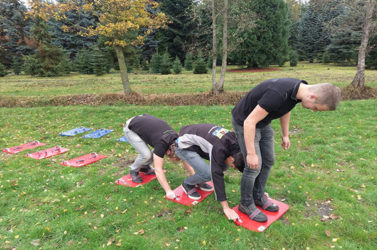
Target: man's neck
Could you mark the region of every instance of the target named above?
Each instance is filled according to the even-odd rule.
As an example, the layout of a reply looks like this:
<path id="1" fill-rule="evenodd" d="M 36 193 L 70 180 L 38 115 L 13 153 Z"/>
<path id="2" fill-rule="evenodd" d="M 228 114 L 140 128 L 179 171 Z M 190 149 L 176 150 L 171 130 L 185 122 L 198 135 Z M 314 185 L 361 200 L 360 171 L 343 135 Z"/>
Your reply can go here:
<path id="1" fill-rule="evenodd" d="M 308 85 L 301 83 L 300 84 L 300 85 L 296 95 L 296 99 L 301 100 L 302 100 L 305 95 L 307 94 L 308 90 Z"/>

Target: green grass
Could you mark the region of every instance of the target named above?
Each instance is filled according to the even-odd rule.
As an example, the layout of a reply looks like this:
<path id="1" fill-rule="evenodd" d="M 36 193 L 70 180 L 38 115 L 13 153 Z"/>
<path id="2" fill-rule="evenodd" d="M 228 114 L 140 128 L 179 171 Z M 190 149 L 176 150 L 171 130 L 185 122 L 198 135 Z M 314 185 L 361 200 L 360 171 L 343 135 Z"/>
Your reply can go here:
<path id="1" fill-rule="evenodd" d="M 0 78 L 0 95 L 9 96 L 58 96 L 72 94 L 81 94 L 122 93 L 123 91 L 119 73 L 114 73 L 99 77 L 91 75 L 83 75 L 73 74 L 66 76 L 51 78 L 31 77 L 22 75 L 18 76 L 12 75 Z M 290 77 L 304 79 L 311 83 L 330 82 L 336 84 L 337 86 L 344 87 L 350 84 L 356 72 L 356 67 L 341 67 L 330 65 L 300 63 L 297 67 L 284 66 L 279 68 L 278 66 L 271 67 L 281 69 L 281 71 L 254 73 L 226 73 L 226 79 L 224 87 L 226 91 L 247 91 L 260 82 L 269 78 Z M 191 72 L 185 72 L 179 75 L 144 74 L 140 72 L 136 74 L 132 72 L 129 76 L 132 90 L 142 94 L 196 93 L 206 92 L 211 89 L 211 74 L 200 75 L 196 75 Z M 366 85 L 373 87 L 377 86 L 377 71 L 366 70 Z"/>
<path id="2" fill-rule="evenodd" d="M 377 249 L 377 180 L 377 158 L 376 154 L 377 136 L 377 100 L 342 102 L 336 112 L 315 113 L 298 107 L 293 110 L 291 122 L 291 150 L 283 151 L 280 146 L 280 129 L 277 120 L 272 124 L 276 134 L 276 162 L 266 189 L 273 198 L 282 200 L 291 206 L 288 212 L 263 233 L 255 233 L 236 226 L 224 217 L 220 205 L 212 195 L 203 202 L 191 208 L 182 206 L 163 199 L 164 193 L 157 181 L 135 189 L 117 185 L 113 182 L 128 172 L 128 163 L 137 155 L 129 144 L 115 141 L 122 136 L 122 125 L 129 117 L 147 112 L 165 120 L 177 131 L 182 125 L 209 122 L 231 128 L 231 106 L 188 106 L 182 107 L 152 106 L 109 106 L 89 107 L 85 106 L 24 108 L 0 108 L 0 148 L 10 147 L 34 140 L 38 140 L 47 144 L 46 148 L 58 145 L 70 148 L 69 152 L 49 159 L 37 160 L 26 158 L 25 154 L 37 150 L 29 150 L 16 155 L 0 154 L 0 248 L 35 249 L 94 249 L 101 248 L 146 249 L 253 249 L 329 249 Z M 100 139 L 82 139 L 78 137 L 60 137 L 59 133 L 78 126 L 115 129 L 115 131 Z M 84 168 L 73 168 L 62 166 L 60 162 L 94 151 L 109 157 Z M 235 206 L 239 200 L 240 174 L 230 169 L 226 174 L 226 188 L 230 205 Z M 50 79 L 25 78 L 19 83 L 1 84 L 2 92 L 14 96 L 17 89 L 43 80 L 55 83 L 82 77 L 73 75 L 71 79 L 58 78 Z M 167 178 L 173 188 L 180 185 L 186 174 L 179 163 L 166 162 Z M 256 74 L 227 74 L 229 78 L 238 77 L 227 82 L 233 87 L 242 76 L 250 80 L 242 82 L 244 90 Z M 305 79 L 332 80 L 332 75 L 319 72 L 318 77 L 310 76 Z M 90 81 L 77 81 L 79 86 L 67 87 L 67 92 L 74 93 Z M 187 92 L 196 92 L 194 76 L 186 75 L 191 78 Z M 140 89 L 138 83 L 133 86 L 135 90 L 152 91 L 146 87 L 144 80 Z M 100 88 L 100 84 L 90 80 L 97 87 L 86 89 L 93 92 Z M 48 87 L 45 94 L 52 95 L 58 90 Z M 114 75 L 114 85 L 108 91 L 119 91 Z M 164 77 L 155 75 L 138 77 L 148 79 Z M 340 82 L 344 82 L 342 74 L 337 73 Z M 17 94 L 27 95 L 26 88 Z M 35 95 L 42 94 L 36 90 Z"/>

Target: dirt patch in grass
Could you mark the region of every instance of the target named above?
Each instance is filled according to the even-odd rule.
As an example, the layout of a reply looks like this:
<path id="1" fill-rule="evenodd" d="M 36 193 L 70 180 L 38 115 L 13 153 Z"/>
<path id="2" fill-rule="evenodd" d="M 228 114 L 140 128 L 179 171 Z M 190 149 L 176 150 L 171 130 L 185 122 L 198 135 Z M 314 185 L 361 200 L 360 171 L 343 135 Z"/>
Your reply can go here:
<path id="1" fill-rule="evenodd" d="M 368 99 L 373 99 L 377 98 L 377 88 L 366 87 L 362 88 L 357 88 L 353 86 L 348 86 L 342 89 L 342 99 L 345 100 L 349 100 Z"/>
<path id="2" fill-rule="evenodd" d="M 263 72 L 280 71 L 283 69 L 269 68 L 247 68 L 245 69 L 233 69 L 227 70 L 227 72 L 236 73 L 246 73 Z"/>
<path id="3" fill-rule="evenodd" d="M 165 94 L 157 95 L 155 94 L 142 96 L 136 92 L 129 94 L 101 94 L 103 95 L 92 94 L 74 95 L 58 96 L 50 98 L 32 97 L 21 98 L 19 97 L 4 97 L 0 96 L 0 107 L 26 107 L 49 106 L 89 105 L 93 106 L 104 105 L 118 105 L 123 104 L 146 105 L 166 105 L 170 106 L 189 105 L 234 105 L 244 96 L 246 92 L 225 92 L 218 95 L 214 95 L 210 92 L 206 93 L 190 94 Z"/>
<path id="4" fill-rule="evenodd" d="M 50 106 L 91 105 L 89 106 L 108 105 L 120 105 L 124 104 L 143 105 L 164 105 L 169 106 L 192 105 L 210 106 L 211 105 L 234 105 L 248 92 L 236 91 L 227 91 L 215 96 L 212 92 L 210 92 L 191 94 L 158 94 L 142 95 L 135 92 L 128 94 L 119 93 L 109 94 L 93 94 L 71 95 L 57 96 L 48 98 L 46 97 L 8 97 L 0 96 L 0 107 L 27 107 Z M 345 100 L 366 99 L 377 98 L 377 88 L 366 87 L 361 90 L 348 85 L 347 87 L 342 89 L 342 99 Z"/>

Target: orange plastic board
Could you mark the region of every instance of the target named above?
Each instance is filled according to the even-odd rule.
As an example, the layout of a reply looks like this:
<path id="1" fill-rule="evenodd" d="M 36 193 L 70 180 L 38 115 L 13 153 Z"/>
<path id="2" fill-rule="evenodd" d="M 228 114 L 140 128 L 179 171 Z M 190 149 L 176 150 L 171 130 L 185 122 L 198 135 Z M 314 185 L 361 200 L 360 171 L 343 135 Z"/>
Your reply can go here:
<path id="1" fill-rule="evenodd" d="M 32 149 L 40 146 L 44 146 L 47 145 L 38 141 L 34 141 L 29 143 L 17 146 L 11 148 L 7 148 L 3 149 L 3 153 L 4 152 L 11 154 L 15 154 L 28 149 Z"/>
<path id="2" fill-rule="evenodd" d="M 168 199 L 165 195 L 165 198 L 174 202 L 187 206 L 192 206 L 197 204 L 204 200 L 205 198 L 214 192 L 215 191 L 205 191 L 201 190 L 198 188 L 196 188 L 197 192 L 201 195 L 201 199 L 197 200 L 194 200 L 188 197 L 186 193 L 184 191 L 182 185 L 181 185 L 175 189 L 174 192 L 176 194 L 177 198 L 173 199 Z M 212 182 L 208 182 L 206 183 L 212 186 L 213 186 Z"/>
<path id="3" fill-rule="evenodd" d="M 69 149 L 58 146 L 51 148 L 36 152 L 25 155 L 30 158 L 37 159 L 43 159 L 51 157 L 57 155 L 62 154 L 68 151 L 69 151 Z"/>
<path id="4" fill-rule="evenodd" d="M 145 185 L 145 184 L 150 182 L 157 178 L 155 174 L 149 175 L 147 175 L 140 171 L 139 173 L 143 180 L 141 183 L 139 183 L 133 182 L 131 177 L 129 173 L 125 176 L 117 180 L 116 179 L 116 184 L 131 187 L 137 187 Z M 166 172 L 166 170 L 163 171 Z"/>
<path id="5" fill-rule="evenodd" d="M 74 167 L 82 167 L 89 164 L 96 162 L 102 159 L 106 158 L 106 156 L 95 153 L 92 153 L 85 155 L 66 161 L 62 162 L 61 165 L 69 166 Z"/>
<path id="6" fill-rule="evenodd" d="M 274 222 L 280 218 L 289 208 L 289 205 L 286 204 L 282 202 L 269 198 L 270 200 L 279 206 L 279 210 L 276 212 L 270 212 L 259 207 L 258 207 L 268 218 L 267 222 L 261 223 L 250 219 L 247 215 L 243 213 L 238 210 L 238 205 L 232 209 L 232 210 L 236 211 L 240 218 L 240 220 L 235 221 L 235 225 L 236 224 L 245 228 L 252 231 L 258 232 L 262 232 L 266 229 Z"/>

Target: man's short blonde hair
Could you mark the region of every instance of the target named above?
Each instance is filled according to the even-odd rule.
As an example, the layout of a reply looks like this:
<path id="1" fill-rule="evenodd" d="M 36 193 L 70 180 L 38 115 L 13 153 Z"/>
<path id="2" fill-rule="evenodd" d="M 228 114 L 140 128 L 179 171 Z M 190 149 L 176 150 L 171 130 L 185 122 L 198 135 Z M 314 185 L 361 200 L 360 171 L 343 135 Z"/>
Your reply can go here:
<path id="1" fill-rule="evenodd" d="M 329 110 L 335 110 L 338 104 L 341 99 L 341 92 L 340 88 L 332 84 L 328 83 L 321 83 L 319 84 L 309 85 L 310 87 L 310 92 L 314 93 L 317 97 L 316 101 L 315 103 L 328 106 Z"/>

